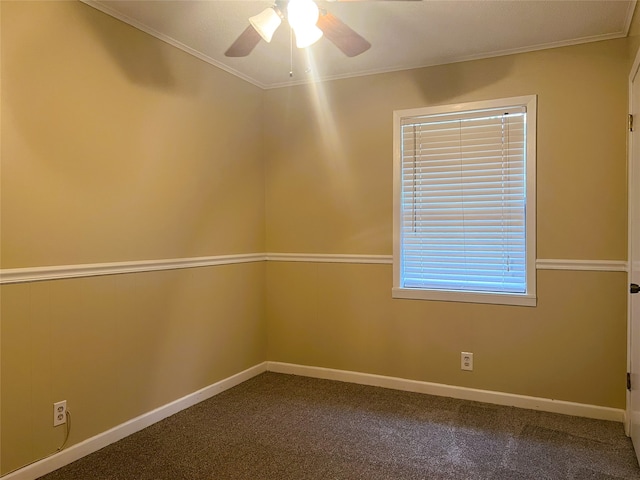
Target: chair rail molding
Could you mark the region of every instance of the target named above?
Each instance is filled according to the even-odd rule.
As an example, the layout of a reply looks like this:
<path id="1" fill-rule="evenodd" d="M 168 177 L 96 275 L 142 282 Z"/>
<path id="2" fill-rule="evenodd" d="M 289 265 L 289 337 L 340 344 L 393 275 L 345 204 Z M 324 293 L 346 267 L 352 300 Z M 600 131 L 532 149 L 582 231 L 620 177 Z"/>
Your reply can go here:
<path id="1" fill-rule="evenodd" d="M 173 259 L 104 263 L 68 265 L 7 269 L 0 269 L 0 284 L 20 283 L 95 276 L 122 274 L 169 270 L 256 262 L 265 261 L 265 255 L 260 253 L 241 254 Z"/>
<path id="2" fill-rule="evenodd" d="M 9 284 L 108 275 L 125 274 L 202 267 L 259 262 L 343 263 L 350 264 L 393 265 L 393 255 L 359 254 L 280 253 L 249 253 L 198 257 L 120 262 L 66 265 L 35 267 L 0 269 L 0 284 Z M 616 260 L 540 259 L 536 260 L 536 270 L 598 271 L 603 272 L 629 272 L 628 261 Z"/>

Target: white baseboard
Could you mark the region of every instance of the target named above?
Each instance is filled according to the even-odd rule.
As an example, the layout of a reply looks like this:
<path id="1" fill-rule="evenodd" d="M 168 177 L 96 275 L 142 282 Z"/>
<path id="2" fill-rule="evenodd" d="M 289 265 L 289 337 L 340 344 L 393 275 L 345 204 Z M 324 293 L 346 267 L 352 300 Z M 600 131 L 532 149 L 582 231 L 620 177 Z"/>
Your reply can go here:
<path id="1" fill-rule="evenodd" d="M 72 446 L 58 453 L 2 476 L 2 480 L 33 480 L 75 461 L 147 427 L 176 413 L 214 396 L 266 371 L 267 362 L 264 362 L 236 374 L 135 418 L 104 432 Z"/>
<path id="2" fill-rule="evenodd" d="M 454 398 L 529 409 L 589 418 L 623 422 L 625 417 L 625 410 L 565 401 L 469 388 L 371 374 L 269 361 L 267 365 L 267 371 L 333 380 L 392 389 Z"/>

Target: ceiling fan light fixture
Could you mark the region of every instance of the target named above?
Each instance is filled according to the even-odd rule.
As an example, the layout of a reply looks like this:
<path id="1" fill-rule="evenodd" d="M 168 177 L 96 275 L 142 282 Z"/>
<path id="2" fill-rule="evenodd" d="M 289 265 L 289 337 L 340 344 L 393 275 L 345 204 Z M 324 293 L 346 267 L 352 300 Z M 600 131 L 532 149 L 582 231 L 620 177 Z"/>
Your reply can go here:
<path id="1" fill-rule="evenodd" d="M 267 43 L 270 43 L 273 36 L 282 21 L 280 16 L 273 7 L 269 7 L 260 13 L 249 18 L 249 22 L 260 35 Z"/>
<path id="2" fill-rule="evenodd" d="M 289 0 L 287 7 L 287 18 L 289 23 L 295 34 L 296 40 L 296 46 L 299 48 L 305 48 L 311 45 L 317 41 L 323 36 L 323 32 L 316 26 L 319 18 L 319 9 L 313 0 Z"/>
<path id="3" fill-rule="evenodd" d="M 294 31 L 309 28 L 317 24 L 319 16 L 319 9 L 313 0 L 289 0 L 287 7 L 287 18 L 290 25 L 294 30 Z"/>
<path id="4" fill-rule="evenodd" d="M 296 40 L 296 46 L 299 48 L 305 48 L 313 44 L 319 40 L 323 36 L 323 32 L 315 25 L 312 25 L 307 27 L 296 29 L 294 29 L 295 36 Z"/>

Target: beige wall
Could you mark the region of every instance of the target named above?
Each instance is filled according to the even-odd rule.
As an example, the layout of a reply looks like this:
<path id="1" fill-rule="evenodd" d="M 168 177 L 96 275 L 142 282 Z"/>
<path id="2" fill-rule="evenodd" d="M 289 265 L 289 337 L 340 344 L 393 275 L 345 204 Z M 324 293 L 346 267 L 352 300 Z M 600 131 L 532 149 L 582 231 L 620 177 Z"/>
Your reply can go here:
<path id="1" fill-rule="evenodd" d="M 623 39 L 463 63 L 329 82 L 323 84 L 265 91 L 267 163 L 267 250 L 273 252 L 392 254 L 392 111 L 399 109 L 531 94 L 538 94 L 538 252 L 538 258 L 593 259 L 626 259 L 626 185 L 625 134 L 628 70 L 627 40 Z"/>
<path id="2" fill-rule="evenodd" d="M 629 65 L 628 41 L 624 39 L 476 61 L 268 91 L 265 95 L 267 158 L 267 250 L 273 252 L 376 254 L 392 255 L 392 110 L 531 94 L 538 94 L 537 219 L 537 257 L 543 259 L 618 260 L 626 259 L 626 186 L 625 127 Z M 270 360 L 341 369 L 620 408 L 625 403 L 626 274 L 613 272 L 538 271 L 538 307 L 494 306 L 391 299 L 392 265 L 267 263 L 267 310 Z M 472 373 L 459 371 L 461 351 L 474 352 L 475 368 Z"/>
<path id="3" fill-rule="evenodd" d="M 1 286 L 2 344 L 2 465 L 4 473 L 55 452 L 64 439 L 64 427 L 52 428 L 52 404 L 65 399 L 73 417 L 69 446 L 84 440 L 266 360 L 264 309 L 264 264 L 253 263 L 217 267 L 7 285 Z"/>
<path id="4" fill-rule="evenodd" d="M 1 266 L 6 268 L 167 259 L 264 251 L 264 167 L 261 149 L 263 91 L 79 2 L 2 2 L 1 207 Z M 1 286 L 1 474 L 53 452 L 61 444 L 65 427 L 52 428 L 52 403 L 66 398 L 73 420 L 71 445 L 266 360 L 266 338 L 264 314 L 264 264 L 259 263 L 8 285 Z"/>
<path id="5" fill-rule="evenodd" d="M 282 263 L 267 264 L 267 306 L 269 345 L 269 360 L 376 374 L 453 385 L 620 408 L 624 408 L 625 320 L 625 275 L 618 273 L 538 271 L 539 304 L 534 308 L 391 299 L 391 266 L 380 265 Z M 474 352 L 474 372 L 460 371 L 460 354 L 463 350 Z"/>
<path id="6" fill-rule="evenodd" d="M 3 2 L 2 33 L 3 37 L 2 170 L 2 268 L 184 257 L 264 251 L 264 172 L 260 147 L 262 100 L 261 90 L 79 2 Z"/>

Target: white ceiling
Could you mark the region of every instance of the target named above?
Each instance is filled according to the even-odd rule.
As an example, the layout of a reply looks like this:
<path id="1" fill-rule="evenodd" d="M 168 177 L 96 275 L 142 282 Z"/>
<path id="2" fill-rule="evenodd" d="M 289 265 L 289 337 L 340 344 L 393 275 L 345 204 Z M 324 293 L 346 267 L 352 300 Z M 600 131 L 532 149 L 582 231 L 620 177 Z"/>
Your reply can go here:
<path id="1" fill-rule="evenodd" d="M 359 56 L 348 58 L 325 38 L 306 50 L 293 49 L 293 71 L 291 67 L 290 36 L 285 22 L 280 26 L 271 43 L 261 41 L 248 57 L 228 58 L 223 54 L 248 25 L 248 19 L 274 3 L 269 1 L 233 0 L 82 0 L 88 4 L 263 88 L 273 87 L 420 67 L 622 37 L 627 35 L 636 0 L 437 0 L 411 1 L 317 1 L 318 5 L 332 13 L 369 41 L 373 47 Z"/>

